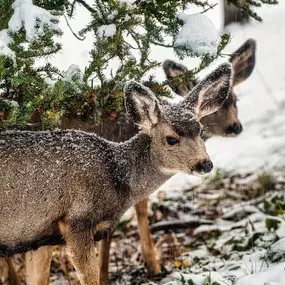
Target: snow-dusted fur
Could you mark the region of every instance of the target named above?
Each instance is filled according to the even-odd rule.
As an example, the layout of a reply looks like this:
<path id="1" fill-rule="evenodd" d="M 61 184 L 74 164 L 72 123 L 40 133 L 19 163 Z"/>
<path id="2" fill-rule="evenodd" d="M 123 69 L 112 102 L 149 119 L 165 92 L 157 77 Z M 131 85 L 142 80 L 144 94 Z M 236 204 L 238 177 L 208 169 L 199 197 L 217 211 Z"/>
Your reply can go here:
<path id="1" fill-rule="evenodd" d="M 202 128 L 197 118 L 215 111 L 222 105 L 230 90 L 232 78 L 232 69 L 230 64 L 224 64 L 195 89 L 197 100 L 189 102 L 188 97 L 182 103 L 172 107 L 166 106 L 162 107 L 151 91 L 142 85 L 135 82 L 128 83 L 125 88 L 125 104 L 128 115 L 141 128 L 141 132 L 129 140 L 123 143 L 110 142 L 93 134 L 77 131 L 39 132 L 23 132 L 13 131 L 0 134 L 0 155 L 1 159 L 0 174 L 0 256 L 7 256 L 37 248 L 43 245 L 51 245 L 66 242 L 72 261 L 79 274 L 82 284 L 99 284 L 99 277 L 96 256 L 93 247 L 93 237 L 100 240 L 107 233 L 113 230 L 121 215 L 131 206 L 147 196 L 173 174 L 178 171 L 193 172 L 191 171 L 208 172 L 212 167 L 201 137 Z M 169 144 L 169 138 L 176 138 L 179 143 Z M 209 92 L 212 85 L 214 92 Z M 216 84 L 222 80 L 223 84 Z"/>

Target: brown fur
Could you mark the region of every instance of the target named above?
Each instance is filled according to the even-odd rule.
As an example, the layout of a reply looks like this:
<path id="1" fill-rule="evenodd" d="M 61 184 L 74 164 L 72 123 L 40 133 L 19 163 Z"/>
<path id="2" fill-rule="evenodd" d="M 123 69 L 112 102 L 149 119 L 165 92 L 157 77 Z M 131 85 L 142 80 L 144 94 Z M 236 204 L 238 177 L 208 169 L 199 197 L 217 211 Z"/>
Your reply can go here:
<path id="1" fill-rule="evenodd" d="M 49 282 L 50 272 L 50 263 L 52 258 L 52 254 L 53 248 L 50 246 L 44 246 L 43 248 L 42 246 L 40 251 L 31 251 L 27 252 L 25 256 L 26 262 L 26 278 L 27 284 L 42 285 L 47 285 L 51 282 Z M 40 270 L 39 268 L 40 265 Z"/>
<path id="2" fill-rule="evenodd" d="M 158 257 L 151 234 L 150 229 L 148 218 L 148 213 L 147 209 L 148 199 L 145 199 L 136 204 L 135 208 L 138 222 L 138 227 L 139 231 L 141 248 L 143 256 L 143 258 L 147 266 L 148 271 L 151 275 L 155 275 L 159 273 L 160 273 L 161 270 L 160 265 L 158 261 Z"/>
<path id="3" fill-rule="evenodd" d="M 93 135 L 81 132 L 14 132 L 2 133 L 0 140 L 2 166 L 0 173 L 1 177 L 0 246 L 0 256 L 10 255 L 45 245 L 59 244 L 65 242 L 73 263 L 83 284 L 99 284 L 99 272 L 97 259 L 93 244 L 93 237 L 99 238 L 104 235 L 95 229 L 97 225 L 108 220 L 110 227 L 107 231 L 112 231 L 123 212 L 133 204 L 145 197 L 151 192 L 146 189 L 155 189 L 166 180 L 168 176 L 179 171 L 202 170 L 199 163 L 209 160 L 200 136 L 201 128 L 194 115 L 193 110 L 200 117 L 217 109 L 227 97 L 231 83 L 231 69 L 229 65 L 223 65 L 214 73 L 199 84 L 193 91 L 193 96 L 185 99 L 183 103 L 172 107 L 166 106 L 162 108 L 151 92 L 146 88 L 136 83 L 129 84 L 126 89 L 126 108 L 133 121 L 141 126 L 142 132 L 130 140 L 122 144 L 111 143 Z M 171 147 L 165 139 L 169 136 L 176 136 L 181 143 Z M 214 88 L 211 96 L 209 96 L 209 85 L 215 85 L 217 80 L 221 80 L 220 88 Z"/>
<path id="4" fill-rule="evenodd" d="M 99 270 L 97 253 L 93 243 L 93 233 L 92 229 L 82 232 L 75 232 L 72 227 L 64 222 L 60 221 L 59 226 L 60 231 L 65 240 L 69 255 L 72 262 L 77 272 L 82 285 L 100 285 L 100 274 Z M 84 250 L 81 249 L 84 248 Z"/>
<path id="5" fill-rule="evenodd" d="M 99 261 L 100 275 L 100 279 L 101 285 L 108 285 L 109 283 L 109 266 L 110 250 L 112 239 L 112 234 L 111 236 L 104 239 L 100 241 L 99 256 Z"/>

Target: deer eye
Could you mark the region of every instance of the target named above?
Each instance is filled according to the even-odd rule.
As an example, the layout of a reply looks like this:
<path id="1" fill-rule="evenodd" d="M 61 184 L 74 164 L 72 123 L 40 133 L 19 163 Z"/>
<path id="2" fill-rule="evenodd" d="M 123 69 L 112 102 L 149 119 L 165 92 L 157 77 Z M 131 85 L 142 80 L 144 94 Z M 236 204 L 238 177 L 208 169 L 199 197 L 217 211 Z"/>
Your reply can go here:
<path id="1" fill-rule="evenodd" d="M 174 145 L 179 143 L 179 140 L 174 137 L 170 136 L 167 136 L 166 139 L 168 144 L 170 145 Z"/>

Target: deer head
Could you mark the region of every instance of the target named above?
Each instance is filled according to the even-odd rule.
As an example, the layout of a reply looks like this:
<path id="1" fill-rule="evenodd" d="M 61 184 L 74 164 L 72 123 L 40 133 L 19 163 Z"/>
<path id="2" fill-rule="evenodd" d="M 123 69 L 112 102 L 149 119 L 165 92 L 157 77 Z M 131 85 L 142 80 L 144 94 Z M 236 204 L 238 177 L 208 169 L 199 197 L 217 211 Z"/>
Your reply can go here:
<path id="1" fill-rule="evenodd" d="M 235 136 L 242 132 L 242 126 L 238 117 L 237 102 L 237 97 L 233 89 L 233 87 L 246 80 L 251 74 L 254 68 L 255 62 L 255 55 L 256 45 L 255 40 L 249 39 L 236 51 L 231 56 L 229 60 L 232 64 L 234 73 L 232 86 L 228 97 L 221 108 L 217 111 L 204 117 L 201 122 L 205 127 L 205 137 L 209 137 L 217 135 L 220 136 Z M 185 74 L 188 70 L 185 66 L 170 60 L 166 60 L 163 65 L 163 67 L 168 79 L 172 79 L 180 75 Z M 190 91 L 196 83 L 186 79 L 186 81 L 179 85 L 173 88 L 174 92 L 184 97 L 188 95 Z"/>
<path id="2" fill-rule="evenodd" d="M 222 65 L 207 77 L 199 83 L 183 101 L 176 105 L 160 104 L 153 93 L 146 87 L 133 81 L 128 83 L 125 88 L 125 104 L 127 113 L 134 123 L 140 127 L 141 131 L 149 136 L 151 141 L 150 145 L 151 153 L 155 161 L 159 162 L 159 167 L 162 172 L 169 175 L 179 172 L 191 173 L 196 172 L 203 173 L 210 172 L 212 168 L 212 164 L 206 151 L 202 137 L 203 133 L 203 129 L 202 125 L 199 121 L 203 118 L 215 112 L 222 106 L 228 95 L 231 88 L 232 80 L 232 68 L 230 62 Z"/>

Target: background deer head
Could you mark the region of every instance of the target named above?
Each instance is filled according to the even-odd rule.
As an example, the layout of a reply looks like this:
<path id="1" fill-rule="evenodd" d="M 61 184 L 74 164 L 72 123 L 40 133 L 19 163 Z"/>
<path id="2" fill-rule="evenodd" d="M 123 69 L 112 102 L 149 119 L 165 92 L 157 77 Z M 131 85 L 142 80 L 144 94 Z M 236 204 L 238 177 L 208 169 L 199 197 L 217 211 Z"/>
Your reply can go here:
<path id="1" fill-rule="evenodd" d="M 232 64 L 234 73 L 232 86 L 228 97 L 221 108 L 217 111 L 204 117 L 201 122 L 205 127 L 205 137 L 207 138 L 213 136 L 236 136 L 242 132 L 242 125 L 238 117 L 237 101 L 237 97 L 233 89 L 233 87 L 246 80 L 251 74 L 255 65 L 255 55 L 256 45 L 255 40 L 249 39 L 236 51 L 231 55 L 229 60 Z M 166 60 L 163 65 L 164 70 L 168 79 L 170 80 L 185 73 L 189 70 L 183 65 L 170 60 Z M 196 83 L 191 80 L 186 79 L 183 83 L 175 87 L 170 85 L 176 93 L 184 97 L 187 95 Z"/>

